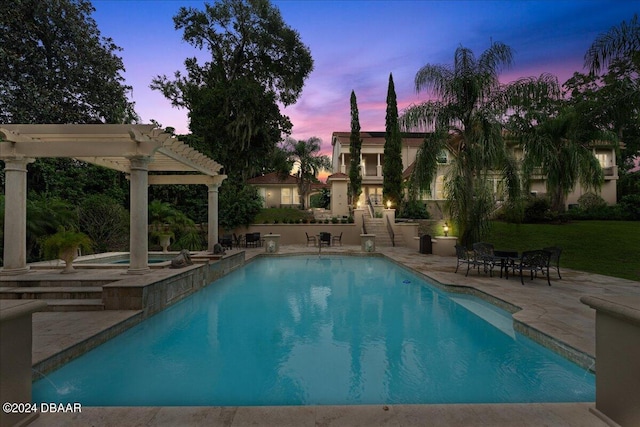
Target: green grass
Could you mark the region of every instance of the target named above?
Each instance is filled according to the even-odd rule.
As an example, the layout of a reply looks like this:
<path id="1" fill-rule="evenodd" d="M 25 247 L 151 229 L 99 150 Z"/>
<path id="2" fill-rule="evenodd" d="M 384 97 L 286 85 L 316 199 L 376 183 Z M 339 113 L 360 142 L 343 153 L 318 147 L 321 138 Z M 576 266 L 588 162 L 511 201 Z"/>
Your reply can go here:
<path id="1" fill-rule="evenodd" d="M 620 221 L 578 221 L 561 225 L 543 224 L 510 224 L 494 221 L 490 235 L 486 240 L 494 245 L 496 249 L 513 250 L 521 251 L 541 248 L 547 246 L 559 246 L 563 248 L 560 266 L 568 268 L 638 281 L 640 281 L 640 222 Z"/>
<path id="2" fill-rule="evenodd" d="M 281 222 L 286 219 L 288 221 L 292 219 L 296 220 L 306 218 L 310 219 L 312 217 L 306 212 L 298 209 L 292 208 L 265 208 L 258 214 L 254 220 L 254 224 L 262 224 L 266 222 L 269 223 L 273 223 L 275 219 Z"/>

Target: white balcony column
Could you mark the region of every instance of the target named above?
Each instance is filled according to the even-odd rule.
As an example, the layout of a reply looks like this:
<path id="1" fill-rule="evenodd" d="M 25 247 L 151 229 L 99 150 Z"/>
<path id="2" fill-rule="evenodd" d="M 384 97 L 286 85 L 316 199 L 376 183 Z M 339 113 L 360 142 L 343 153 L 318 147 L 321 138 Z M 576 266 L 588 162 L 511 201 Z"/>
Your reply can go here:
<path id="1" fill-rule="evenodd" d="M 29 268 L 26 264 L 26 212 L 27 190 L 27 164 L 32 163 L 35 159 L 23 157 L 14 157 L 10 158 L 3 158 L 5 165 L 5 208 L 4 231 L 4 265 L 0 274 L 7 275 L 22 274 L 28 272 Z"/>
<path id="2" fill-rule="evenodd" d="M 131 274 L 144 274 L 151 270 L 148 265 L 148 166 L 152 158 L 150 156 L 138 155 L 129 157 L 130 165 L 130 266 L 126 273 Z"/>
<path id="3" fill-rule="evenodd" d="M 219 238 L 218 230 L 219 214 L 219 188 L 222 182 L 227 176 L 225 175 L 218 175 L 213 178 L 213 182 L 207 184 L 208 188 L 208 212 L 207 239 L 208 243 L 207 248 L 209 252 L 213 253 L 215 244 L 218 242 Z"/>
<path id="4" fill-rule="evenodd" d="M 340 158 L 341 163 L 340 168 L 340 172 L 342 173 L 346 173 L 345 156 L 345 154 L 343 153 L 341 153 Z"/>
<path id="5" fill-rule="evenodd" d="M 383 176 L 381 160 L 381 156 L 380 153 L 377 153 L 377 177 L 381 177 Z"/>

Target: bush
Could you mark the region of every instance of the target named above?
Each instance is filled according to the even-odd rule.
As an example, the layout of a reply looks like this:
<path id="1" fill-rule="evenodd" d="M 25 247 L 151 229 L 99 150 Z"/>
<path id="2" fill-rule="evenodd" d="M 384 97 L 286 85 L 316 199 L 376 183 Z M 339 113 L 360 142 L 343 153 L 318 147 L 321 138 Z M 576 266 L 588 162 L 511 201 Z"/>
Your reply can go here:
<path id="1" fill-rule="evenodd" d="M 333 217 L 331 220 L 331 223 L 334 224 L 338 224 L 339 221 L 337 217 Z"/>
<path id="2" fill-rule="evenodd" d="M 640 194 L 631 194 L 624 196 L 620 199 L 619 204 L 620 208 L 628 215 L 628 220 L 640 220 Z"/>
<path id="3" fill-rule="evenodd" d="M 80 205 L 78 219 L 80 230 L 89 236 L 93 242 L 95 251 L 99 253 L 117 251 L 124 251 L 128 250 L 129 238 L 129 213 L 117 200 L 105 195 L 92 195 L 83 200 Z"/>
<path id="4" fill-rule="evenodd" d="M 530 197 L 526 202 L 524 209 L 524 213 L 523 220 L 524 223 L 538 223 L 547 221 L 552 218 L 550 218 L 550 204 L 549 200 L 545 197 Z"/>
<path id="5" fill-rule="evenodd" d="M 600 209 L 606 206 L 606 203 L 603 198 L 593 193 L 586 193 L 579 197 L 578 202 L 579 207 L 584 210 L 587 211 L 598 209 Z"/>
<path id="6" fill-rule="evenodd" d="M 411 200 L 403 202 L 401 208 L 397 218 L 417 219 L 429 219 L 430 217 L 429 213 L 425 205 L 421 201 L 415 200 Z"/>

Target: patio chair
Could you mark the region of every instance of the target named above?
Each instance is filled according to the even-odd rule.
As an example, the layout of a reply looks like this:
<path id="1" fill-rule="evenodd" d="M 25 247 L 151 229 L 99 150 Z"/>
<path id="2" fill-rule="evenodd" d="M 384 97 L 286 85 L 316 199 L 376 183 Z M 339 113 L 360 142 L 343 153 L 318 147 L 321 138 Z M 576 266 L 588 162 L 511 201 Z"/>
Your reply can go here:
<path id="1" fill-rule="evenodd" d="M 316 239 L 316 236 L 309 236 L 307 232 L 305 232 L 305 233 L 307 240 L 307 246 L 308 246 L 310 242 L 314 242 L 313 243 L 315 247 L 317 243 Z"/>
<path id="2" fill-rule="evenodd" d="M 544 250 L 534 250 L 523 252 L 519 263 L 514 265 L 514 273 L 519 270 L 522 285 L 524 285 L 523 276 L 523 271 L 530 271 L 531 280 L 533 280 L 534 276 L 537 277 L 537 272 L 540 272 L 546 275 L 549 287 L 551 286 L 549 274 L 549 267 L 551 252 Z"/>
<path id="3" fill-rule="evenodd" d="M 331 242 L 331 233 L 325 232 L 320 232 L 319 235 L 319 245 L 321 246 L 323 245 L 330 246 Z"/>
<path id="4" fill-rule="evenodd" d="M 219 242 L 223 248 L 231 250 L 233 248 L 233 244 L 232 235 L 228 234 L 224 235 L 223 235 L 221 239 L 219 239 Z"/>
<path id="5" fill-rule="evenodd" d="M 340 235 L 334 235 L 332 238 L 332 244 L 333 246 L 336 242 L 340 244 L 340 246 L 342 246 L 341 242 L 342 234 L 343 234 L 341 231 Z"/>
<path id="6" fill-rule="evenodd" d="M 244 235 L 242 234 L 236 235 L 234 232 L 233 235 L 234 243 L 236 247 L 240 247 L 244 245 Z"/>
<path id="7" fill-rule="evenodd" d="M 457 263 L 455 273 L 457 273 L 458 269 L 461 264 L 467 264 L 467 271 L 465 276 L 468 276 L 469 270 L 472 266 L 477 267 L 478 263 L 473 255 L 473 252 L 467 251 L 467 249 L 460 245 L 456 244 L 455 246 L 457 259 Z"/>
<path id="8" fill-rule="evenodd" d="M 261 246 L 261 239 L 260 234 L 261 233 L 258 232 L 254 233 L 247 233 L 245 237 L 245 247 L 256 247 Z"/>
<path id="9" fill-rule="evenodd" d="M 551 247 L 546 247 L 542 249 L 548 251 L 551 253 L 550 260 L 550 268 L 555 268 L 558 274 L 560 280 L 561 279 L 562 279 L 559 268 L 559 261 L 562 250 L 562 248 L 555 246 Z"/>
<path id="10" fill-rule="evenodd" d="M 485 273 L 488 272 L 492 278 L 492 271 L 496 264 L 496 260 L 494 257 L 494 246 L 489 243 L 479 242 L 473 244 L 473 249 L 477 267 L 479 272 L 481 264 L 482 265 Z"/>

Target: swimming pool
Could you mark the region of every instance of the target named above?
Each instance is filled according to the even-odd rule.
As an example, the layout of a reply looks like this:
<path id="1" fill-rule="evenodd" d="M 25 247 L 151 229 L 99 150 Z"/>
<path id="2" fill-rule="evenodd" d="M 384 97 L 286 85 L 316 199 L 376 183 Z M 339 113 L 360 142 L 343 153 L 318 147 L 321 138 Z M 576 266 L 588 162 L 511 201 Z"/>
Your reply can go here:
<path id="1" fill-rule="evenodd" d="M 260 258 L 66 365 L 33 384 L 33 402 L 78 402 L 90 406 L 168 406 L 357 404 L 539 402 L 595 401 L 595 376 L 513 331 L 509 314 L 473 297 L 447 293 L 426 284 L 419 276 L 379 257 L 296 256 Z"/>

